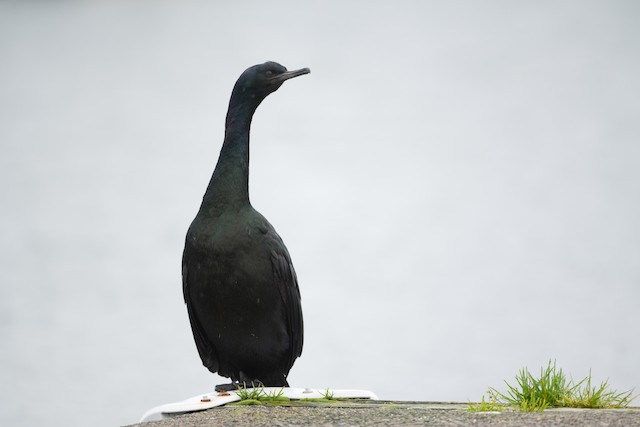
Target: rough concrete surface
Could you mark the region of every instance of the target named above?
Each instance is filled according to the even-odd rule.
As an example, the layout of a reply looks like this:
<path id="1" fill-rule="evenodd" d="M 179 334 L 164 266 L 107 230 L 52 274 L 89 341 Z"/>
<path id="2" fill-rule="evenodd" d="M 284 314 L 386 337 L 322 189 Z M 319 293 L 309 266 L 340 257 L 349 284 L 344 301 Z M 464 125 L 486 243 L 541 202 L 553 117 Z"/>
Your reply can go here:
<path id="1" fill-rule="evenodd" d="M 362 401 L 360 402 L 339 402 L 327 404 L 310 404 L 303 406 L 238 406 L 230 405 L 194 413 L 180 415 L 159 421 L 137 424 L 141 427 L 243 426 L 382 426 L 405 425 L 461 426 L 640 426 L 640 408 L 606 410 L 596 409 L 552 409 L 541 412 L 526 413 L 513 411 L 498 413 L 472 413 L 467 411 L 467 405 L 459 403 L 407 402 L 377 401 Z"/>

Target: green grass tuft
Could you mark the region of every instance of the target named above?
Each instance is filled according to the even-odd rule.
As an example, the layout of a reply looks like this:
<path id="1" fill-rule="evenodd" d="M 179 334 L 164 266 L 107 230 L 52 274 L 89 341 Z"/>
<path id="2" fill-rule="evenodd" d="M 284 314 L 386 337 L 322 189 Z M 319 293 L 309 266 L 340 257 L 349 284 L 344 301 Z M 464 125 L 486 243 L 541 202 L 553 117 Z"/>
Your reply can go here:
<path id="1" fill-rule="evenodd" d="M 637 396 L 632 395 L 633 391 L 620 392 L 609 390 L 609 386 L 608 381 L 604 381 L 597 387 L 591 385 L 591 371 L 588 376 L 578 384 L 582 386 L 576 389 L 572 395 L 565 397 L 564 406 L 576 408 L 626 408 Z"/>
<path id="2" fill-rule="evenodd" d="M 260 396 L 259 400 L 264 401 L 290 401 L 290 398 L 283 395 L 284 393 L 284 387 L 277 391 L 273 391 L 270 393 L 264 393 Z"/>
<path id="3" fill-rule="evenodd" d="M 541 411 L 550 407 L 599 408 L 626 408 L 637 396 L 632 396 L 633 390 L 620 393 L 610 390 L 608 382 L 604 381 L 597 387 L 591 385 L 591 371 L 587 377 L 576 383 L 566 377 L 562 370 L 556 367 L 556 362 L 549 361 L 546 367 L 541 368 L 540 376 L 536 377 L 524 367 L 516 377 L 516 384 L 512 385 L 505 381 L 508 390 L 504 393 L 490 387 L 488 391 L 490 401 L 486 403 L 483 396 L 481 404 L 469 404 L 469 411 L 492 411 L 499 405 L 507 405 L 526 412 Z"/>
<path id="4" fill-rule="evenodd" d="M 242 386 L 239 386 L 235 393 L 240 397 L 242 401 L 247 400 L 259 400 L 261 396 L 266 395 L 265 391 L 263 386 L 255 387 L 253 382 L 249 388 L 246 383 Z"/>
<path id="5" fill-rule="evenodd" d="M 325 391 L 321 393 L 324 399 L 329 400 L 333 400 L 334 398 L 334 392 L 329 390 L 330 389 L 326 389 Z"/>
<path id="6" fill-rule="evenodd" d="M 285 402 L 290 401 L 290 398 L 284 396 L 284 387 L 277 391 L 266 392 L 263 386 L 257 387 L 253 387 L 253 383 L 251 388 L 247 388 L 245 384 L 245 386 L 241 386 L 235 391 L 237 395 L 241 398 L 241 402 L 247 401 L 264 402 Z M 256 404 L 254 403 L 246 403 L 249 404 Z"/>
<path id="7" fill-rule="evenodd" d="M 468 405 L 468 412 L 502 412 L 505 410 L 505 406 L 497 401 L 495 397 L 490 395 L 490 401 L 485 401 L 485 397 L 483 395 L 481 402 L 477 403 L 471 403 L 471 401 Z"/>
<path id="8" fill-rule="evenodd" d="M 499 401 L 512 406 L 518 407 L 520 410 L 529 412 L 534 411 L 541 411 L 550 406 L 558 406 L 563 401 L 565 396 L 571 391 L 571 387 L 564 374 L 561 369 L 557 369 L 554 361 L 553 366 L 550 360 L 546 368 L 541 368 L 540 378 L 536 378 L 524 367 L 516 377 L 517 385 L 512 385 L 505 381 L 505 383 L 508 389 L 506 393 L 502 393 L 493 388 L 489 388 L 489 393 Z"/>

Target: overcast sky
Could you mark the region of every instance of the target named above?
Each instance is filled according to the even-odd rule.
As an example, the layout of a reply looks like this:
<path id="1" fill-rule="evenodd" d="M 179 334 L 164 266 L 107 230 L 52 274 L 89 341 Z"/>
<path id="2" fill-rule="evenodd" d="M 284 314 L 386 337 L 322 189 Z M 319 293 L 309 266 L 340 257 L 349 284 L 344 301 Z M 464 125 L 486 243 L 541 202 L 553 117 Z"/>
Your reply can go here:
<path id="1" fill-rule="evenodd" d="M 252 125 L 250 190 L 252 204 L 275 226 L 289 248 L 299 277 L 305 317 L 305 350 L 290 373 L 292 386 L 367 388 L 384 398 L 464 401 L 479 399 L 488 386 L 499 387 L 525 365 L 536 370 L 551 358 L 577 378 L 590 372 L 620 389 L 640 388 L 638 325 L 640 321 L 640 26 L 640 4 L 634 1 L 248 2 L 18 2 L 0 1 L 0 319 L 0 372 L 3 384 L 1 417 L 11 425 L 51 422 L 50 414 L 65 415 L 65 425 L 130 423 L 152 406 L 197 395 L 223 380 L 208 373 L 197 356 L 181 294 L 180 259 L 186 230 L 196 212 L 218 156 L 229 97 L 235 80 L 246 67 L 272 59 L 292 69 L 310 66 L 312 73 L 286 83 L 260 106 Z M 27 409 L 35 389 L 52 397 L 40 409 Z"/>

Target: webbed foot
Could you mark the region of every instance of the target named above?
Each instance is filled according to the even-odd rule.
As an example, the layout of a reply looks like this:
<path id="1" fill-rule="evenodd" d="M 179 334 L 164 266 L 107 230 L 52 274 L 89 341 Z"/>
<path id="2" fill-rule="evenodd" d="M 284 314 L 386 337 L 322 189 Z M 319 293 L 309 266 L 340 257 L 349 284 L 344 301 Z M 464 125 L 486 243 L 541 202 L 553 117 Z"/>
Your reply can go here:
<path id="1" fill-rule="evenodd" d="M 238 382 L 231 382 L 233 383 L 223 384 L 219 384 L 215 386 L 215 391 L 218 392 L 226 392 L 236 390 L 240 387 Z"/>

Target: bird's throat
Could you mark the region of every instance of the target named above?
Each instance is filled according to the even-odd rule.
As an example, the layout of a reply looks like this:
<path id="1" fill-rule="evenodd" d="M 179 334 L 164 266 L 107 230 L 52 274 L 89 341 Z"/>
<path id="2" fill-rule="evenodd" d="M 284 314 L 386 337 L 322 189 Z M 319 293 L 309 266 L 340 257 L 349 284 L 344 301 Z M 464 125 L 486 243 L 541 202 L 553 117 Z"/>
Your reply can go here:
<path id="1" fill-rule="evenodd" d="M 249 176 L 249 135 L 251 119 L 239 118 L 228 121 L 223 146 L 215 169 L 204 197 L 201 209 L 204 209 L 214 215 L 226 209 L 239 209 L 249 204 L 248 182 Z"/>
<path id="2" fill-rule="evenodd" d="M 235 87 L 230 100 L 225 123 L 225 136 L 224 141 L 217 164 L 204 197 L 201 209 L 215 216 L 227 209 L 240 209 L 245 206 L 249 205 L 248 180 L 249 170 L 249 137 L 251 124 L 253 116 L 262 99 L 251 96 Z"/>

